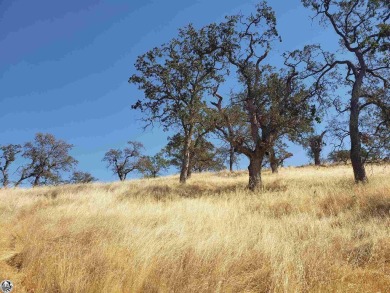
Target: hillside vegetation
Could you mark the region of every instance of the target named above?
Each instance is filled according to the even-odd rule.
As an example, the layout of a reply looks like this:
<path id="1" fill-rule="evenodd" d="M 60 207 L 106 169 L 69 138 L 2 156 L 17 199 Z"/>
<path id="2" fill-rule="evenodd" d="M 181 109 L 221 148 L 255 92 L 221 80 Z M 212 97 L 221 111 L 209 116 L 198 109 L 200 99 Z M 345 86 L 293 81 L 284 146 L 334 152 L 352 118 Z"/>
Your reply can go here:
<path id="1" fill-rule="evenodd" d="M 265 171 L 263 193 L 253 193 L 246 190 L 248 172 L 194 174 L 187 185 L 180 185 L 176 176 L 161 178 L 129 181 L 121 183 L 77 185 L 0 190 L 0 279 L 11 279 L 15 286 L 15 292 L 181 292 L 390 292 L 390 166 L 375 166 L 366 168 L 371 177 L 368 185 L 354 184 L 351 166 L 333 167 L 282 168 L 278 176 Z"/>

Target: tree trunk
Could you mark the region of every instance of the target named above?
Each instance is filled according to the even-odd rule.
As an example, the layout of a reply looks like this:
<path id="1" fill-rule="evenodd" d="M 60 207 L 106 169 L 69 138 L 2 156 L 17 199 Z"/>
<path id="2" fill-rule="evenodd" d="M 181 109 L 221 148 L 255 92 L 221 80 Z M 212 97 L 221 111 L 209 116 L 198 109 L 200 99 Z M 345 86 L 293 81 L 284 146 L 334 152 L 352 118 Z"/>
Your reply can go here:
<path id="1" fill-rule="evenodd" d="M 278 161 L 275 155 L 274 149 L 271 149 L 269 153 L 270 166 L 271 168 L 272 173 L 278 173 Z"/>
<path id="2" fill-rule="evenodd" d="M 187 179 L 191 178 L 192 172 L 192 168 L 190 165 L 187 171 Z"/>
<path id="3" fill-rule="evenodd" d="M 230 172 L 233 172 L 234 155 L 234 149 L 231 145 L 229 156 L 230 154 L 229 159 L 229 168 Z"/>
<path id="4" fill-rule="evenodd" d="M 40 176 L 36 176 L 34 182 L 33 183 L 33 187 L 35 187 L 39 185 Z"/>
<path id="5" fill-rule="evenodd" d="M 361 156 L 361 142 L 360 138 L 358 120 L 359 122 L 359 104 L 355 88 L 354 87 L 351 102 L 351 109 L 349 125 L 350 136 L 351 148 L 350 153 L 350 157 L 353 169 L 355 182 L 365 182 L 368 180 L 366 174 L 365 168 Z"/>
<path id="6" fill-rule="evenodd" d="M 251 191 L 255 191 L 256 190 L 261 189 L 262 185 L 261 174 L 262 163 L 263 159 L 263 155 L 255 155 L 250 158 L 250 163 L 248 167 L 249 173 L 249 182 L 248 187 Z"/>
<path id="7" fill-rule="evenodd" d="M 9 181 L 7 171 L 1 173 L 3 173 L 3 187 L 6 188 L 8 187 Z"/>
<path id="8" fill-rule="evenodd" d="M 180 183 L 181 183 L 185 184 L 186 182 L 190 165 L 190 150 L 191 140 L 191 136 L 189 133 L 185 138 L 183 154 L 183 158 L 182 163 L 180 177 Z"/>
<path id="9" fill-rule="evenodd" d="M 194 167 L 194 163 L 193 160 L 194 160 L 193 156 L 194 158 L 193 153 L 192 155 L 190 151 L 189 160 L 187 174 L 187 179 L 191 178 L 192 172 Z"/>
<path id="10" fill-rule="evenodd" d="M 322 152 L 318 151 L 313 151 L 314 161 L 315 165 L 317 166 L 321 165 L 320 154 Z"/>

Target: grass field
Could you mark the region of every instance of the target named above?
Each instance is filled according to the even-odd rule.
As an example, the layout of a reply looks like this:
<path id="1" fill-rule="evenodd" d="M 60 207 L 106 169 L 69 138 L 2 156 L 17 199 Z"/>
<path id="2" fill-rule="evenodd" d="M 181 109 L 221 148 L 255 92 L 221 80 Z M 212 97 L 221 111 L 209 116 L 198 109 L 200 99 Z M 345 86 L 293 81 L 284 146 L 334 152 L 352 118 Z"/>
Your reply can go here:
<path id="1" fill-rule="evenodd" d="M 284 168 L 276 175 L 265 172 L 264 178 L 265 186 L 262 193 L 253 194 L 245 189 L 248 178 L 246 172 L 195 174 L 186 186 L 179 185 L 177 176 L 120 183 L 0 190 L 0 279 L 10 279 L 15 285 L 14 292 L 34 292 L 39 293 L 68 292 L 276 292 L 390 292 L 390 165 L 369 167 L 370 181 L 368 185 L 354 185 L 351 166 L 325 167 Z"/>

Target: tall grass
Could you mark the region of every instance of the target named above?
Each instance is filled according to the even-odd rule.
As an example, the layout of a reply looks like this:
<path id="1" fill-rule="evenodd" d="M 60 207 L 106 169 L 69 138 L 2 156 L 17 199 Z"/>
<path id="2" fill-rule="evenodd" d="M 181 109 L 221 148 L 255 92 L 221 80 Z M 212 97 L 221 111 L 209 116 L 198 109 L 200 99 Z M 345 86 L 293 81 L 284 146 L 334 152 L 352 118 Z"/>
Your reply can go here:
<path id="1" fill-rule="evenodd" d="M 371 169 L 370 183 L 366 185 L 354 185 L 350 167 L 339 166 L 324 168 L 283 168 L 278 175 L 266 173 L 264 177 L 265 185 L 263 192 L 254 194 L 246 190 L 247 174 L 243 172 L 194 175 L 187 186 L 179 185 L 177 176 L 120 183 L 81 185 L 28 189 L 0 190 L 0 279 L 12 279 L 17 292 L 209 292 L 390 292 L 390 166 L 376 166 Z"/>

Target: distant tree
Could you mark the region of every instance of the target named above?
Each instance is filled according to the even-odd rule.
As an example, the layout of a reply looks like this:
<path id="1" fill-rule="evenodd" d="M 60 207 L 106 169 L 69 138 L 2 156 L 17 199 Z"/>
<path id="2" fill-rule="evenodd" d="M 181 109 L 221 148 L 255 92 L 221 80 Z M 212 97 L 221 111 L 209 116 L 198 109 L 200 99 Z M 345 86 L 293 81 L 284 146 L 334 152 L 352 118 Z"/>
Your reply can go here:
<path id="1" fill-rule="evenodd" d="M 328 156 L 328 158 L 331 162 L 336 163 L 342 163 L 347 164 L 350 158 L 350 151 L 348 150 L 335 150 L 331 152 L 330 152 Z"/>
<path id="2" fill-rule="evenodd" d="M 364 153 L 362 152 L 362 158 L 364 162 L 379 161 L 385 158 L 390 156 L 390 106 L 386 114 L 384 111 L 378 111 L 378 108 L 372 108 L 366 107 L 366 111 L 363 113 L 362 118 L 363 123 L 360 124 L 360 134 L 362 145 L 362 150 L 364 149 L 366 152 Z M 390 98 L 388 95 L 387 99 L 389 106 L 390 104 Z"/>
<path id="3" fill-rule="evenodd" d="M 198 135 L 189 148 L 190 152 L 190 156 L 189 160 L 190 164 L 188 171 L 187 178 L 191 177 L 193 171 L 197 172 L 210 171 L 218 171 L 224 169 L 223 158 L 219 155 L 218 150 L 211 142 L 207 141 L 205 137 L 201 135 Z M 184 138 L 181 134 L 177 134 L 170 138 L 168 143 L 164 150 L 171 165 L 175 166 L 179 168 L 182 164 L 182 160 L 183 158 L 182 154 L 184 147 Z"/>
<path id="4" fill-rule="evenodd" d="M 90 174 L 91 173 L 79 171 L 75 171 L 72 175 L 69 182 L 73 184 L 79 184 L 90 183 L 98 180 Z"/>
<path id="5" fill-rule="evenodd" d="M 184 141 L 183 135 L 179 134 L 176 134 L 168 138 L 168 142 L 166 146 L 164 147 L 163 152 L 166 157 L 167 157 L 169 164 L 179 169 L 181 168 L 183 159 L 184 158 L 182 154 L 184 146 L 183 147 Z M 186 177 L 188 178 L 188 173 Z M 190 159 L 191 161 L 191 157 L 190 155 Z"/>
<path id="6" fill-rule="evenodd" d="M 293 156 L 293 154 L 287 151 L 287 145 L 282 140 L 278 140 L 270 149 L 266 154 L 266 159 L 265 163 L 268 163 L 271 169 L 272 173 L 278 173 L 279 167 L 283 165 L 285 160 Z"/>
<path id="7" fill-rule="evenodd" d="M 37 133 L 33 142 L 28 142 L 24 144 L 22 157 L 29 161 L 19 169 L 20 174 L 20 178 L 15 185 L 17 186 L 25 180 L 30 180 L 30 182 L 34 187 L 39 185 L 56 184 L 62 181 L 61 173 L 69 171 L 78 163 L 73 157 L 69 155 L 69 151 L 72 149 L 73 145 L 66 143 L 65 141 L 56 139 L 52 134 L 47 134 Z"/>
<path id="8" fill-rule="evenodd" d="M 141 150 L 145 147 L 143 147 L 142 143 L 134 141 L 128 141 L 128 147 L 124 148 L 123 150 L 119 149 L 111 149 L 104 155 L 103 161 L 107 162 L 107 167 L 112 169 L 113 174 L 117 175 L 120 181 L 124 181 L 129 173 L 135 171 L 139 168 L 139 165 L 141 157 Z"/>
<path id="9" fill-rule="evenodd" d="M 308 150 L 308 154 L 310 158 L 314 159 L 314 164 L 317 166 L 321 165 L 321 153 L 325 144 L 324 140 L 323 138 L 327 131 L 326 130 L 321 133 L 322 134 L 316 135 L 311 135 L 307 138 L 307 142 L 305 142 L 305 146 L 306 146 Z"/>
<path id="10" fill-rule="evenodd" d="M 144 98 L 137 101 L 131 108 L 138 109 L 147 114 L 144 119 L 148 126 L 156 122 L 166 129 L 177 128 L 184 138 L 180 172 L 180 182 L 185 184 L 190 166 L 190 149 L 193 142 L 194 132 L 205 119 L 204 110 L 206 105 L 202 98 L 215 87 L 215 83 L 223 80 L 222 74 L 218 74 L 217 65 L 218 58 L 210 53 L 216 50 L 219 37 L 218 31 L 215 25 L 209 25 L 199 30 L 195 29 L 191 24 L 179 30 L 178 38 L 173 39 L 168 43 L 149 51 L 137 59 L 135 66 L 138 73 L 130 77 L 129 82 L 138 85 L 140 90 L 144 91 Z"/>
<path id="11" fill-rule="evenodd" d="M 192 157 L 190 169 L 192 171 L 199 172 L 197 173 L 208 171 L 219 171 L 225 169 L 224 161 L 223 157 L 218 148 L 217 148 L 209 141 L 205 139 L 199 139 L 193 149 L 191 155 Z"/>
<path id="12" fill-rule="evenodd" d="M 0 170 L 2 177 L 0 181 L 3 187 L 7 188 L 10 182 L 9 177 L 9 168 L 12 163 L 16 160 L 16 156 L 20 153 L 21 153 L 21 146 L 19 145 L 10 144 L 8 145 L 0 146 Z"/>
<path id="13" fill-rule="evenodd" d="M 232 172 L 233 172 L 233 167 L 234 165 L 238 165 L 239 161 L 239 157 L 237 153 L 235 152 L 234 147 L 235 146 L 231 145 L 228 141 L 227 146 L 224 146 L 217 148 L 217 153 L 220 158 L 224 161 L 222 162 L 227 162 L 229 167 L 229 171 Z"/>
<path id="14" fill-rule="evenodd" d="M 368 149 L 364 147 L 362 147 L 361 152 L 361 156 L 364 163 L 378 163 L 382 161 L 385 157 L 384 154 L 382 154 L 381 150 L 377 148 L 372 148 Z"/>
<path id="15" fill-rule="evenodd" d="M 327 79 L 335 86 L 343 86 L 347 88 L 349 100 L 345 101 L 336 96 L 335 101 L 336 109 L 341 113 L 349 113 L 348 131 L 346 132 L 350 139 L 350 156 L 356 183 L 368 181 L 361 153 L 362 144 L 361 127 L 367 122 L 362 119 L 362 113 L 370 108 L 374 108 L 383 113 L 386 121 L 388 116 L 390 106 L 388 98 L 390 63 L 389 53 L 390 43 L 390 3 L 386 0 L 355 0 L 351 1 L 339 0 L 302 0 L 304 6 L 312 9 L 323 25 L 330 26 L 339 39 L 339 46 L 345 52 L 334 54 L 323 52 L 319 46 L 306 46 L 303 51 L 296 52 L 301 64 L 306 64 L 305 74 L 314 76 L 316 85 Z M 384 121 L 380 121 L 378 127 L 389 133 L 389 129 Z M 334 90 L 335 96 L 340 91 Z"/>
<path id="16" fill-rule="evenodd" d="M 163 154 L 164 153 L 160 152 L 153 156 L 145 156 L 141 157 L 138 167 L 138 171 L 142 173 L 145 177 L 155 178 L 159 175 L 161 171 L 167 170 L 169 166 L 169 160 L 165 159 Z"/>
<path id="17" fill-rule="evenodd" d="M 367 150 L 366 148 L 362 147 L 361 152 L 361 156 L 364 161 L 364 163 L 376 163 L 381 161 L 385 159 L 386 157 L 387 156 L 381 154 L 378 149 Z M 347 164 L 350 159 L 350 152 L 347 150 L 335 150 L 330 153 L 329 152 L 328 158 L 331 162 L 336 163 L 342 163 Z"/>

